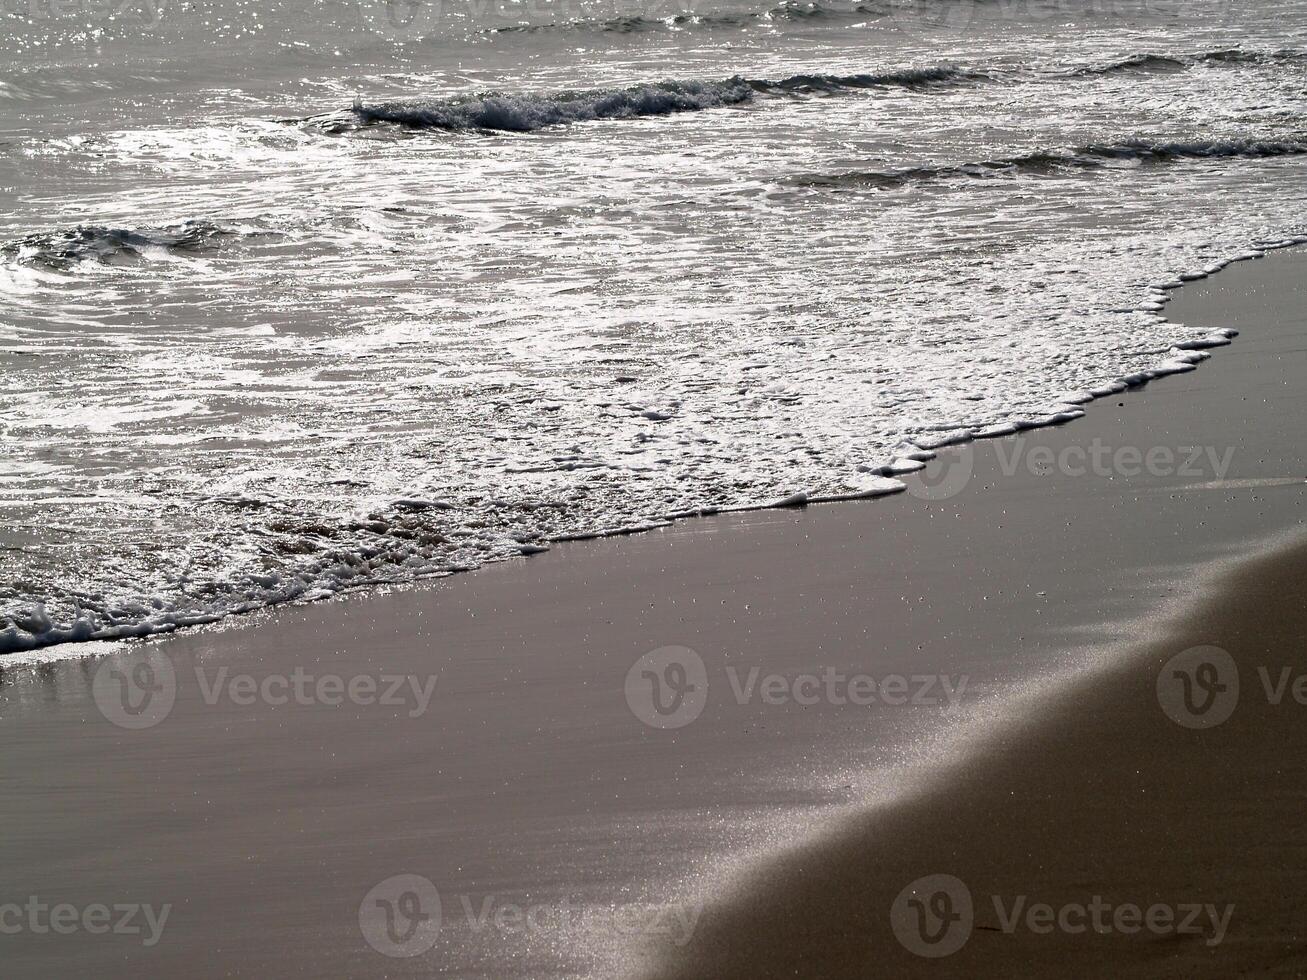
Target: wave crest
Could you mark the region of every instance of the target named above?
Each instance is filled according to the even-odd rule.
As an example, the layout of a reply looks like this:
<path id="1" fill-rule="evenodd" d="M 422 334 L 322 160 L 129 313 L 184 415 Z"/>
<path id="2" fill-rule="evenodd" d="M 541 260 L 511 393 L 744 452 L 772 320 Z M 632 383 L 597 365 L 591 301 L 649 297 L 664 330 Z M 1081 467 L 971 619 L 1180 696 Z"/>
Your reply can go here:
<path id="1" fill-rule="evenodd" d="M 78 226 L 74 229 L 30 235 L 0 246 L 0 254 L 9 259 L 43 266 L 62 272 L 84 261 L 114 264 L 146 259 L 151 251 L 160 250 L 170 253 L 197 254 L 211 249 L 220 240 L 238 233 L 206 221 L 189 221 L 164 228 L 135 230 L 95 225 Z"/>
<path id="2" fill-rule="evenodd" d="M 545 95 L 495 93 L 441 100 L 406 100 L 369 104 L 357 101 L 349 112 L 293 121 L 317 124 L 327 132 L 340 133 L 380 124 L 425 130 L 531 132 L 552 126 L 599 120 L 628 119 L 740 105 L 759 95 L 789 95 L 859 89 L 900 88 L 919 90 L 937 86 L 994 80 L 982 72 L 947 66 L 848 75 L 806 74 L 775 80 L 735 77 L 719 80 L 664 81 L 608 90 L 578 90 Z"/>
<path id="3" fill-rule="evenodd" d="M 796 177 L 791 182 L 807 187 L 836 189 L 851 188 L 894 189 L 917 183 L 953 179 L 1017 176 L 1056 176 L 1069 173 L 1145 163 L 1164 163 L 1187 159 L 1230 158 L 1264 158 L 1307 155 L 1307 141 L 1300 139 L 1188 141 L 1158 141 L 1136 139 L 1107 144 L 1092 144 L 1070 149 L 1046 150 L 1008 158 L 944 166 L 930 166 L 884 171 L 856 171 L 829 175 L 813 174 Z"/>
<path id="4" fill-rule="evenodd" d="M 363 125 L 390 123 L 409 128 L 423 129 L 528 132 L 556 125 L 603 119 L 624 119 L 669 114 L 738 104 L 752 99 L 754 91 L 744 79 L 731 79 L 721 82 L 663 82 L 613 90 L 567 92 L 551 96 L 489 94 L 470 98 L 424 102 L 393 102 L 370 105 L 356 103 L 351 112 L 352 122 Z"/>
<path id="5" fill-rule="evenodd" d="M 721 14 L 684 12 L 660 18 L 635 15 L 593 19 L 584 19 L 538 24 L 516 24 L 490 28 L 480 32 L 485 35 L 522 35 L 568 33 L 597 34 L 624 34 L 670 30 L 707 29 L 741 29 L 756 25 L 781 22 L 833 21 L 859 19 L 868 16 L 885 16 L 885 8 L 861 3 L 848 7 L 828 6 L 818 2 L 786 2 L 764 11 L 733 14 Z"/>
<path id="6" fill-rule="evenodd" d="M 946 65 L 942 66 L 907 69 L 892 72 L 843 75 L 827 74 L 800 74 L 776 81 L 759 80 L 750 82 L 758 91 L 778 93 L 801 93 L 817 91 L 827 92 L 849 89 L 899 88 L 920 89 L 944 85 L 997 81 L 997 76 L 986 72 Z"/>
<path id="7" fill-rule="evenodd" d="M 1106 76 L 1120 74 L 1177 73 L 1201 64 L 1269 64 L 1304 59 L 1305 53 L 1291 49 L 1284 49 L 1276 51 L 1253 51 L 1236 48 L 1188 54 L 1137 53 L 1106 63 L 1079 67 L 1065 73 L 1069 77 Z"/>

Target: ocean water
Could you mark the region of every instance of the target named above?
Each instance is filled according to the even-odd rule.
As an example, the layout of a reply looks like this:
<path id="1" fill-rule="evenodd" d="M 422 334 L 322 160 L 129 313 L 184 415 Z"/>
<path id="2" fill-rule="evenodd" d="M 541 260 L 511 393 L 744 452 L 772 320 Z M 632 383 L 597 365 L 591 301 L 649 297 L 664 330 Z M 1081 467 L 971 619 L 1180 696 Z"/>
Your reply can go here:
<path id="1" fill-rule="evenodd" d="M 1163 316 L 1164 286 L 1307 231 L 1307 3 L 1221 0 L 904 0 L 656 3 L 481 0 L 0 0 L 0 653 L 86 638 L 141 635 L 378 582 L 404 582 L 532 553 L 560 539 L 656 526 L 683 514 L 894 489 L 885 465 L 940 442 L 1075 415 L 1075 404 L 1152 373 L 1188 367 L 1174 347 L 1206 341 Z"/>

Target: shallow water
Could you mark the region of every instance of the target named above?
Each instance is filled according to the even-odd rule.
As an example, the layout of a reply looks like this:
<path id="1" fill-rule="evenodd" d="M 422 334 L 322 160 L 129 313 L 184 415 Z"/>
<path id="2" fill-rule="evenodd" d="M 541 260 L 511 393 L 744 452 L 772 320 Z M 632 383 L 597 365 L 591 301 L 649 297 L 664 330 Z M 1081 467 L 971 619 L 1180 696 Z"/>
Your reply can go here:
<path id="1" fill-rule="evenodd" d="M 627 4 L 134 2 L 69 6 L 6 2 L 0 103 L 0 652 L 92 636 L 135 635 L 372 582 L 409 580 L 534 551 L 555 538 L 646 526 L 701 510 L 882 489 L 876 467 L 955 432 L 1047 417 L 1121 377 L 1155 366 L 1194 332 L 1161 320 L 1148 287 L 1305 231 L 1307 42 L 1303 3 L 1095 2 L 631 5 Z"/>

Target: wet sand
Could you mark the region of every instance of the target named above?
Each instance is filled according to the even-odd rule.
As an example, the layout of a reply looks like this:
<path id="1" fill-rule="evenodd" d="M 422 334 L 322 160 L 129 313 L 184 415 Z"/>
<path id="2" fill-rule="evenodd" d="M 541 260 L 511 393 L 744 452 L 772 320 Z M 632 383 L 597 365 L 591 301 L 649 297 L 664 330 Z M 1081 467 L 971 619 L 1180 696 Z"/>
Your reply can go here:
<path id="1" fill-rule="evenodd" d="M 1008 972 L 1196 968 L 1223 974 L 1294 961 L 1295 805 L 1306 787 L 1292 752 L 1293 700 L 1270 712 L 1246 698 L 1225 725 L 1197 733 L 1166 720 L 1154 692 L 1158 664 L 1193 641 L 1221 645 L 1239 660 L 1247 692 L 1257 691 L 1253 660 L 1276 669 L 1303 649 L 1299 627 L 1264 610 L 1302 608 L 1300 557 L 1236 570 L 1301 528 L 1307 466 L 1300 446 L 1307 405 L 1303 255 L 1282 252 L 1184 289 L 1169 313 L 1194 325 L 1238 326 L 1243 336 L 1196 371 L 1088 405 L 1084 420 L 944 453 L 905 494 L 875 501 L 723 516 L 624 539 L 581 543 L 416 589 L 281 610 L 236 629 L 192 632 L 101 657 L 0 672 L 3 902 L 144 903 L 172 909 L 157 944 L 132 934 L 5 934 L 5 975 L 372 976 L 848 976 L 913 969 Z M 1197 938 L 995 933 L 990 893 L 1033 901 L 1235 902 L 1227 936 L 1214 948 Z M 922 960 L 893 938 L 888 909 L 908 881 L 935 872 L 958 876 L 976 899 L 975 935 L 950 958 Z M 388 957 L 368 943 L 358 910 L 373 888 L 396 875 L 420 875 L 440 890 L 441 930 L 411 958 Z M 668 645 L 692 648 L 704 664 L 698 715 L 680 727 L 661 727 L 640 658 Z M 146 728 L 114 724 L 93 692 L 145 663 L 176 680 L 168 711 Z M 317 691 L 304 705 L 278 698 L 294 675 L 405 682 L 394 705 Z M 830 674 L 891 682 L 858 704 L 823 685 Z M 1112 461 L 1097 474 L 1055 463 L 1088 459 L 1097 439 Z M 1122 450 L 1170 450 L 1172 462 L 1143 467 Z M 966 678 L 956 707 L 940 694 Z M 224 685 L 245 674 L 257 693 Z M 915 677 L 935 680 L 923 704 Z M 674 682 L 666 661 L 643 665 Z M 1183 617 L 1194 602 L 1208 619 Z"/>
<path id="2" fill-rule="evenodd" d="M 730 897 L 704 913 L 693 941 L 643 975 L 647 978 L 847 978 L 877 976 L 1173 976 L 1302 975 L 1307 969 L 1307 932 L 1300 901 L 1307 884 L 1307 832 L 1300 817 L 1307 786 L 1307 753 L 1300 738 L 1307 711 L 1307 548 L 1301 544 L 1222 578 L 1209 600 L 1160 638 L 1087 682 L 1044 693 L 1031 703 L 1037 710 L 952 765 L 938 790 L 850 820 L 839 832 L 800 847 L 736 882 Z M 1210 662 L 1221 691 L 1203 690 L 1199 669 Z M 1177 670 L 1197 680 L 1189 703 Z"/>

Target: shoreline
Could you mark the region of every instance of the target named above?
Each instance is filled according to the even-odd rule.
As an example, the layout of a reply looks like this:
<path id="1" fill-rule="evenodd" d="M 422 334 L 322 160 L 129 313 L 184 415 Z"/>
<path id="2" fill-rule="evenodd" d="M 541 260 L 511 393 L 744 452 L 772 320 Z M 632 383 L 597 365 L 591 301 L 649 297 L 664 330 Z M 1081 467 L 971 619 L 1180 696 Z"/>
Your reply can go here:
<path id="1" fill-rule="evenodd" d="M 810 493 L 801 489 L 775 500 L 731 506 L 705 506 L 696 510 L 664 514 L 650 523 L 547 538 L 544 545 L 522 545 L 520 559 L 551 551 L 553 546 L 644 533 L 689 519 L 877 498 L 904 492 L 909 486 L 900 477 L 916 471 L 947 447 L 1070 423 L 1084 417 L 1083 405 L 1139 389 L 1158 379 L 1191 371 L 1210 357 L 1210 350 L 1229 345 L 1239 332 L 1214 326 L 1156 352 L 1158 360 L 1149 366 L 1089 389 L 1068 392 L 1048 413 L 1035 417 L 1015 418 L 982 428 L 939 429 L 936 437 L 924 432 L 902 443 L 897 457 L 883 464 L 859 467 L 866 488 L 845 493 Z M 38 635 L 14 627 L 0 631 L 0 672 L 11 658 L 26 654 L 20 664 L 41 663 L 40 652 L 64 645 L 145 641 L 166 638 L 188 630 L 249 625 L 244 621 L 285 608 L 399 588 L 419 588 L 438 580 L 512 559 L 507 557 L 471 567 L 420 575 L 414 578 L 346 585 L 333 595 L 306 599 L 303 594 L 265 601 L 250 610 L 183 614 L 175 621 L 98 629 L 94 622 L 80 619 L 66 626 L 53 627 Z M 1307 234 L 1251 244 L 1238 253 L 1218 259 L 1202 269 L 1184 272 L 1169 280 L 1154 282 L 1133 312 L 1151 314 L 1180 328 L 1185 325 L 1168 320 L 1163 312 L 1179 290 L 1217 274 L 1236 264 L 1307 244 Z M 89 650 L 63 653 L 54 657 L 95 656 L 114 651 Z"/>
<path id="2" fill-rule="evenodd" d="M 833 826 L 732 872 L 685 948 L 650 943 L 637 976 L 644 980 L 810 977 L 1029 975 L 1222 976 L 1307 970 L 1307 933 L 1291 912 L 1307 877 L 1291 860 L 1301 846 L 1294 815 L 1307 784 L 1307 758 L 1294 747 L 1307 693 L 1307 615 L 1307 533 L 1300 522 L 1250 541 L 1244 551 L 1199 565 L 1188 594 L 1169 596 L 1151 618 L 1133 624 L 1143 634 L 1103 645 L 1100 657 L 1044 686 L 1037 678 L 1008 697 L 1004 721 L 970 742 L 964 725 L 921 753 L 937 757 L 914 791 L 858 809 Z M 1307 484 L 1307 457 L 1289 452 L 1299 475 L 1255 482 L 1266 488 Z M 1301 304 L 1280 304 L 1279 313 L 1296 322 L 1299 341 L 1307 335 Z M 1307 392 L 1295 396 L 1300 418 L 1307 417 Z M 1208 305 L 1229 313 L 1229 294 Z"/>
<path id="3" fill-rule="evenodd" d="M 1160 606 L 1198 597 L 1193 570 L 1247 557 L 1250 542 L 1302 527 L 1301 399 L 1288 386 L 1302 374 L 1301 332 L 1285 331 L 1274 311 L 1293 305 L 1302 253 L 1285 252 L 1239 267 L 1176 296 L 1185 317 L 1249 327 L 1227 356 L 1125 400 L 1097 399 L 1083 422 L 946 448 L 877 507 L 820 507 L 735 513 L 608 542 L 567 544 L 530 562 L 503 563 L 419 588 L 276 610 L 248 629 L 196 630 L 132 646 L 117 658 L 62 660 L 0 674 L 0 715 L 12 773 L 10 832 L 0 850 L 17 891 L 88 902 L 109 894 L 175 905 L 165 938 L 150 950 L 74 937 L 55 952 L 33 935 L 14 940 L 14 970 L 165 971 L 187 965 L 193 975 L 248 972 L 296 976 L 363 974 L 533 977 L 626 974 L 649 966 L 628 935 L 585 936 L 582 942 L 484 927 L 462 910 L 485 901 L 558 909 L 565 899 L 588 911 L 660 908 L 692 891 L 715 896 L 728 868 L 766 860 L 880 800 L 906 801 L 913 776 L 934 778 L 930 746 L 972 730 L 1002 738 L 1014 689 L 1101 666 L 1104 648 L 1123 641 Z M 417 703 L 274 704 L 267 698 L 209 697 L 221 677 L 291 677 L 296 670 L 316 675 L 439 677 L 427 714 L 410 716 Z M 373 886 L 400 873 L 436 882 L 448 911 L 438 941 L 411 960 L 380 956 L 359 932 L 358 905 Z M 708 697 L 680 728 L 646 724 L 628 686 L 651 651 L 690 647 L 703 662 Z M 110 723 L 94 693 L 102 668 L 133 669 L 152 657 L 176 672 L 175 700 L 164 717 L 142 731 Z M 961 681 L 961 718 L 946 699 L 913 706 L 883 687 L 869 704 L 849 704 L 849 677 L 882 682 L 920 675 Z M 1060 457 L 1095 440 L 1140 451 L 1140 473 L 1059 472 Z M 1194 444 L 1216 449 L 1194 475 L 1145 467 L 1146 450 Z M 845 678 L 839 695 L 808 704 L 802 680 L 829 670 Z M 694 938 L 715 934 L 713 906 L 695 921 Z M 781 700 L 762 695 L 770 678 L 780 679 Z M 232 941 L 213 949 L 215 927 Z"/>

